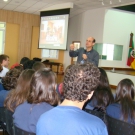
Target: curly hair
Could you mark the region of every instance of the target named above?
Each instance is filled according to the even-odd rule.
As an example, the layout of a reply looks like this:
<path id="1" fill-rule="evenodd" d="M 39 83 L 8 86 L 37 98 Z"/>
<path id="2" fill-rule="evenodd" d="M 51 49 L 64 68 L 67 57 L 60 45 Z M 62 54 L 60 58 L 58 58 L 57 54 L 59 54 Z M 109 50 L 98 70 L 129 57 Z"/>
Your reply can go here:
<path id="1" fill-rule="evenodd" d="M 30 86 L 30 92 L 28 96 L 28 100 L 27 98 L 28 103 L 33 104 L 33 103 L 36 104 L 43 102 L 46 102 L 52 105 L 57 105 L 59 101 L 59 99 L 58 95 L 56 91 L 56 74 L 48 68 L 43 68 L 45 69 L 41 69 L 36 72 L 35 73 L 32 78 Z"/>
<path id="2" fill-rule="evenodd" d="M 79 64 L 73 65 L 68 69 L 67 70 L 64 77 L 64 81 L 63 85 L 64 91 L 64 97 L 69 100 L 82 102 L 82 101 L 86 100 L 88 95 L 97 88 L 99 82 L 100 74 L 99 69 L 91 63 L 88 63 L 84 64 Z"/>
<path id="3" fill-rule="evenodd" d="M 5 90 L 8 90 L 15 89 L 17 84 L 17 80 L 19 76 L 21 73 L 21 71 L 15 68 L 10 70 L 8 71 L 10 72 L 7 72 L 5 77 L 2 78 L 2 83 Z"/>

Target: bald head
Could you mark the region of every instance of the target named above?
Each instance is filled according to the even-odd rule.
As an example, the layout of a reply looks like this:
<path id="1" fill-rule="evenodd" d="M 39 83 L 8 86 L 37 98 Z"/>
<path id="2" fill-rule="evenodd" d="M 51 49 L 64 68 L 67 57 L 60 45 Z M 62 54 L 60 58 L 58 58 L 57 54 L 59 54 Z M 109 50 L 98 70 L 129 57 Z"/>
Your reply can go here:
<path id="1" fill-rule="evenodd" d="M 86 48 L 92 48 L 94 46 L 95 42 L 95 38 L 91 37 L 88 37 L 86 41 Z"/>

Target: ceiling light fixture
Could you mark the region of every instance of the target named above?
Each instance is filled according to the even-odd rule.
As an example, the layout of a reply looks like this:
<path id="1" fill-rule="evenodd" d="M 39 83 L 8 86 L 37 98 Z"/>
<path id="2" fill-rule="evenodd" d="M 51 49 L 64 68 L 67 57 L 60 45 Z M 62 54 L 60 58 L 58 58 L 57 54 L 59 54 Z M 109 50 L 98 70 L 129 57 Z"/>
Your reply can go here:
<path id="1" fill-rule="evenodd" d="M 102 5 L 104 5 L 104 2 L 102 0 Z"/>
<path id="2" fill-rule="evenodd" d="M 110 0 L 110 4 L 112 4 L 112 1 Z"/>
<path id="3" fill-rule="evenodd" d="M 7 2 L 9 0 L 4 0 L 2 1 Z"/>
<path id="4" fill-rule="evenodd" d="M 121 2 L 121 0 L 118 1 Z"/>

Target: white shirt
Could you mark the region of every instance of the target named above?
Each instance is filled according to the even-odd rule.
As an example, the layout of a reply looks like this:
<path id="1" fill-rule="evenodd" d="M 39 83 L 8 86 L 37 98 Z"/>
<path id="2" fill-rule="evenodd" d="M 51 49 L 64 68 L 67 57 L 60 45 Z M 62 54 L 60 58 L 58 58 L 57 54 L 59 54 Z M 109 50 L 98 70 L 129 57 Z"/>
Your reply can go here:
<path id="1" fill-rule="evenodd" d="M 0 77 L 5 77 L 6 73 L 10 70 L 7 68 L 6 69 L 3 65 L 3 69 L 0 73 Z"/>

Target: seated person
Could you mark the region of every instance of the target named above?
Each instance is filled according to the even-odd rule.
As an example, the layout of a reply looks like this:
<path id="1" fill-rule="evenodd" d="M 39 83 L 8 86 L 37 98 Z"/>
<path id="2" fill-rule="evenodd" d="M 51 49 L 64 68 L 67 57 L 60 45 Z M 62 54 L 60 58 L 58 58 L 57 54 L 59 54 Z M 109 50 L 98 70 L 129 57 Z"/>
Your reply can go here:
<path id="1" fill-rule="evenodd" d="M 32 67 L 32 69 L 36 71 L 41 69 L 45 68 L 45 65 L 41 62 L 35 62 Z"/>
<path id="2" fill-rule="evenodd" d="M 107 96 L 111 96 L 111 100 L 114 98 L 112 97 L 113 95 L 111 91 L 110 84 L 109 86 L 109 81 L 105 70 L 101 68 L 99 68 L 100 74 L 100 80 L 98 86 L 95 91 L 92 98 L 87 102 L 85 107 L 84 108 L 93 110 L 95 106 L 96 108 L 97 104 L 97 99 L 99 99 L 98 94 L 95 94 L 99 92 L 97 91 L 102 92 L 99 90 L 105 90 L 103 89 L 107 90 L 105 89 L 109 90 L 108 93 L 109 95 Z"/>
<path id="3" fill-rule="evenodd" d="M 27 100 L 29 92 L 31 78 L 34 73 L 34 70 L 28 69 L 26 70 L 24 70 L 20 75 L 18 79 L 16 88 L 10 91 L 6 98 L 5 102 L 4 103 L 4 107 L 5 107 L 9 110 L 13 112 L 14 112 L 17 106 L 23 103 Z"/>
<path id="4" fill-rule="evenodd" d="M 93 94 L 93 93 L 97 86 L 99 81 L 100 73 L 97 67 L 96 67 L 92 64 L 88 63 L 83 65 L 81 64 L 72 65 L 72 67 L 66 71 L 64 78 L 63 86 L 64 88 L 64 94 L 65 98 L 61 105 L 60 105 L 45 113 L 41 116 L 37 124 L 36 133 L 36 135 L 108 135 L 106 127 L 104 123 L 98 118 L 92 115 L 85 112 L 86 111 L 81 111 L 84 104 Z"/>
<path id="5" fill-rule="evenodd" d="M 28 101 L 23 103 L 18 106 L 17 107 L 13 115 L 13 119 L 15 126 L 17 126 L 19 128 L 29 132 L 34 133 L 36 132 L 36 125 L 40 115 L 49 110 L 53 108 L 53 105 L 57 105 L 59 101 L 58 94 L 57 94 L 55 89 L 56 85 L 56 76 L 54 72 L 50 71 L 50 69 L 45 68 L 40 70 L 36 71 L 32 77 L 30 85 L 30 91 L 27 100 Z"/>
<path id="6" fill-rule="evenodd" d="M 9 72 L 7 72 L 6 76 L 2 78 L 2 84 L 4 88 L 4 89 L 0 91 L 0 107 L 3 107 L 4 105 L 4 101 L 9 93 L 11 91 L 9 90 L 15 89 L 17 84 L 17 80 L 19 76 L 21 73 L 21 71 L 17 69 L 14 68 L 14 69 L 9 70 Z"/>
<path id="7" fill-rule="evenodd" d="M 3 69 L 0 73 L 0 77 L 5 77 L 6 73 L 9 71 L 8 67 L 10 62 L 9 61 L 9 56 L 5 55 L 6 54 L 1 54 L 0 57 L 0 63 L 3 68 Z"/>
<path id="8" fill-rule="evenodd" d="M 133 100 L 134 100 L 134 94 L 135 90 L 133 82 L 129 79 L 124 79 L 120 81 L 116 89 L 116 92 L 115 103 L 109 105 L 106 110 L 106 113 L 110 116 L 117 119 L 122 120 L 129 123 L 135 124 L 135 104 Z"/>
<path id="9" fill-rule="evenodd" d="M 94 94 L 94 97 L 96 101 L 96 106 L 92 109 L 97 111 L 104 112 L 105 114 L 106 111 L 106 107 L 110 104 L 114 102 L 114 99 L 111 91 L 106 88 L 102 89 L 98 89 Z"/>

